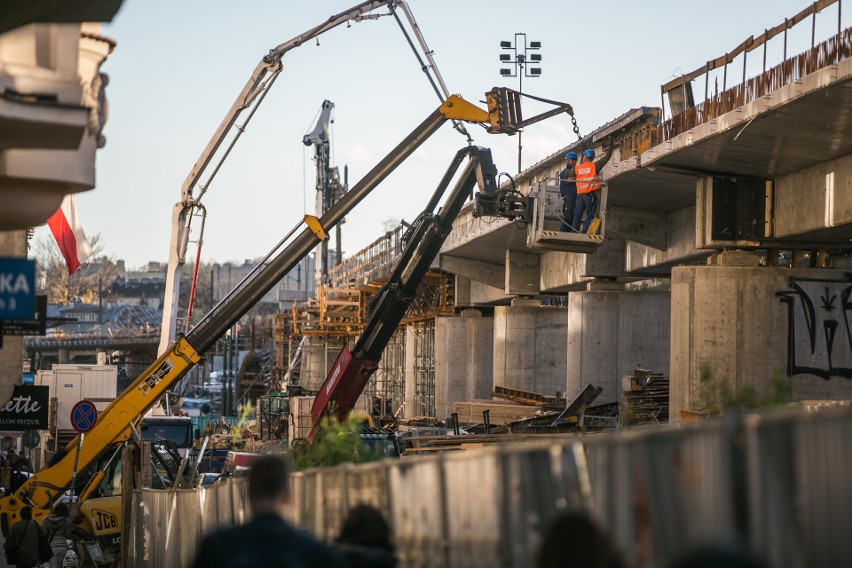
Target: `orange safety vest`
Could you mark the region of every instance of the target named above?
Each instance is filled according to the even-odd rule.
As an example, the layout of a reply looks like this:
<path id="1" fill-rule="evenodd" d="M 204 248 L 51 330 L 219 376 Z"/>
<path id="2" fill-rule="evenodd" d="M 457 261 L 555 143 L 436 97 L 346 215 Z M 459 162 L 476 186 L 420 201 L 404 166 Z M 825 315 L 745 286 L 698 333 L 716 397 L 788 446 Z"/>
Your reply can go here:
<path id="1" fill-rule="evenodd" d="M 595 165 L 593 161 L 589 161 L 575 165 L 575 171 L 577 191 L 578 194 L 583 194 L 598 190 L 600 189 L 599 179 L 597 176 Z"/>

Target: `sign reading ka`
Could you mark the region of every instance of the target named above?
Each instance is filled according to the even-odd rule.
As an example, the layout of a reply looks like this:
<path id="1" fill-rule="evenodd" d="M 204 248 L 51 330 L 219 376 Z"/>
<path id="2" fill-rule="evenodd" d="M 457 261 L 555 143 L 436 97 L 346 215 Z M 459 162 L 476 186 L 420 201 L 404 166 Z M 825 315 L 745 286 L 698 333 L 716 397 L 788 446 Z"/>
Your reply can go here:
<path id="1" fill-rule="evenodd" d="M 23 258 L 0 258 L 0 320 L 34 320 L 35 308 L 35 261 Z"/>

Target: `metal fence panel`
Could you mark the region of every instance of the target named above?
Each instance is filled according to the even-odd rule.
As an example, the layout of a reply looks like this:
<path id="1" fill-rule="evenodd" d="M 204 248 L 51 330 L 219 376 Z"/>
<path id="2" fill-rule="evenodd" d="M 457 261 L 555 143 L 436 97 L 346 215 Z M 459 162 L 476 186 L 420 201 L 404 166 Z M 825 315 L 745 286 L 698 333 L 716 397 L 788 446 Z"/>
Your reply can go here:
<path id="1" fill-rule="evenodd" d="M 698 428 L 687 428 L 679 431 L 666 429 L 643 437 L 634 445 L 633 460 L 641 474 L 647 490 L 655 556 L 663 567 L 691 548 L 710 542 L 731 542 L 739 537 L 735 503 L 735 459 L 725 424 L 720 422 Z"/>
<path id="2" fill-rule="evenodd" d="M 827 409 L 815 415 L 784 414 L 749 417 L 746 422 L 746 437 L 748 448 L 748 483 L 750 502 L 750 527 L 753 547 L 774 566 L 804 567 L 817 566 L 848 566 L 852 556 L 852 541 L 849 537 L 852 518 L 852 454 L 849 450 L 852 437 L 852 413 L 847 409 L 831 412 Z"/>
<path id="3" fill-rule="evenodd" d="M 500 484 L 500 454 L 496 448 L 486 448 L 480 451 L 447 454 L 443 464 L 445 487 L 446 527 L 450 536 L 449 565 L 460 568 L 472 568 L 482 566 L 500 566 L 500 504 L 504 497 Z"/>
<path id="4" fill-rule="evenodd" d="M 443 456 L 430 456 L 409 460 L 401 460 L 389 466 L 391 494 L 399 497 L 392 500 L 392 518 L 396 533 L 396 540 L 401 566 L 413 568 L 443 568 L 451 565 L 448 562 L 449 545 L 446 527 L 443 493 L 444 484 L 442 462 Z"/>
<path id="5" fill-rule="evenodd" d="M 734 540 L 739 536 L 735 486 L 736 460 L 727 427 L 722 421 L 693 428 L 671 429 L 656 429 L 613 436 L 589 438 L 587 446 L 596 513 L 631 562 L 653 566 L 665 566 L 679 555 L 701 544 Z"/>
<path id="6" fill-rule="evenodd" d="M 315 503 L 321 510 L 321 519 L 318 519 L 319 525 L 315 527 L 314 534 L 323 539 L 333 540 L 339 533 L 347 506 L 348 473 L 352 465 L 342 466 L 320 471 L 321 491 Z"/>
<path id="7" fill-rule="evenodd" d="M 144 489 L 134 491 L 134 505 L 132 509 L 128 564 L 131 568 L 156 568 L 168 566 L 180 567 L 189 566 L 194 558 L 197 546 L 203 535 L 217 527 L 243 523 L 246 519 L 245 480 L 229 480 L 210 487 L 191 490 L 166 490 Z"/>
<path id="8" fill-rule="evenodd" d="M 552 444 L 546 443 L 536 447 L 503 446 L 500 453 L 500 464 L 501 492 L 498 504 L 501 518 L 500 533 L 494 544 L 502 549 L 501 566 L 528 567 L 540 544 L 543 533 L 558 514 L 577 510 L 589 504 L 580 487 L 575 450 L 583 451 L 579 444 Z"/>
<path id="9" fill-rule="evenodd" d="M 636 476 L 632 474 L 633 467 L 629 444 L 619 442 L 615 436 L 600 436 L 593 438 L 589 438 L 585 444 L 590 481 L 593 506 L 592 512 L 602 525 L 607 528 L 611 536 L 620 547 L 626 558 L 635 558 L 638 554 L 637 537 L 637 521 L 634 509 L 633 498 L 636 493 Z"/>
<path id="10" fill-rule="evenodd" d="M 348 476 L 347 504 L 349 509 L 359 504 L 368 504 L 383 512 L 390 522 L 391 504 L 391 495 L 389 483 L 389 464 L 386 460 L 357 466 L 350 469 Z"/>

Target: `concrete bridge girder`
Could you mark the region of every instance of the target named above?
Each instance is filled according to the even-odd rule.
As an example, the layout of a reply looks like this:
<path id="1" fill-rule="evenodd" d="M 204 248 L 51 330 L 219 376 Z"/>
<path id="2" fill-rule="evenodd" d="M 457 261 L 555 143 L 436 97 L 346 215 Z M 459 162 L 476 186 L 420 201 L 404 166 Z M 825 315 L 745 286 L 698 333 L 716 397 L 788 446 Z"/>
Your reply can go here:
<path id="1" fill-rule="evenodd" d="M 450 273 L 483 283 L 494 288 L 503 288 L 505 284 L 506 276 L 505 266 L 494 262 L 486 261 L 443 254 L 440 255 L 439 264 L 440 269 Z"/>
<path id="2" fill-rule="evenodd" d="M 505 250 L 506 259 L 505 282 L 504 292 L 508 295 L 516 296 L 535 295 L 540 292 L 540 255 L 535 253 L 509 249 Z"/>
<path id="3" fill-rule="evenodd" d="M 852 234 L 852 154 L 843 157 L 821 163 L 806 169 L 777 178 L 774 185 L 774 217 L 773 236 L 779 239 L 814 240 L 834 241 L 848 245 Z"/>
<path id="4" fill-rule="evenodd" d="M 668 245 L 667 216 L 665 212 L 661 211 L 644 210 L 617 206 L 610 206 L 607 213 L 607 233 L 614 236 L 618 236 L 659 250 L 665 250 Z"/>
<path id="5" fill-rule="evenodd" d="M 594 278 L 614 279 L 624 277 L 625 240 L 620 238 L 607 235 L 599 249 L 593 254 L 557 252 L 548 252 L 542 255 L 541 262 L 541 291 L 551 293 L 585 289 L 587 283 Z"/>

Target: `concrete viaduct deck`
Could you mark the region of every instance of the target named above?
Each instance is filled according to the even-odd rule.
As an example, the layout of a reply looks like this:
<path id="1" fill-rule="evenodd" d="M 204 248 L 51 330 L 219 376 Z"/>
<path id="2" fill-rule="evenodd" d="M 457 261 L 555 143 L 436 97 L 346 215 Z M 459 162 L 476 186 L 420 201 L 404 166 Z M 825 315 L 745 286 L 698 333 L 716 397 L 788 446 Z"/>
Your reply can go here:
<path id="1" fill-rule="evenodd" d="M 852 400 L 852 155 L 852 30 L 847 29 L 758 76 L 694 103 L 684 95 L 667 121 L 661 108 L 633 108 L 577 143 L 562 148 L 514 178 L 514 189 L 532 198 L 535 214 L 527 224 L 473 216 L 472 206 L 459 214 L 435 264 L 454 276 L 454 312 L 435 316 L 428 374 L 417 375 L 414 367 L 426 369 L 414 344 L 415 330 L 406 329 L 405 407 L 418 408 L 418 392 L 428 393 L 431 414 L 445 418 L 457 402 L 489 398 L 495 386 L 574 398 L 590 384 L 603 388 L 597 403 L 624 402 L 624 377 L 645 368 L 670 377 L 669 415 L 673 421 L 726 408 L 734 399 L 754 407 L 769 401 Z M 603 231 L 600 241 L 558 232 L 558 175 L 566 152 L 613 145 L 613 159 L 601 170 L 606 186 Z M 674 89 L 683 94 L 696 72 L 661 88 L 664 97 Z M 625 282 L 665 277 L 667 287 L 625 286 Z M 371 273 L 366 257 L 352 261 L 360 279 Z M 816 3 L 802 12 L 807 16 L 819 8 Z"/>
<path id="2" fill-rule="evenodd" d="M 474 281 L 472 303 L 511 294 L 558 293 L 585 288 L 591 278 L 626 280 L 670 275 L 673 266 L 706 262 L 707 256 L 727 248 L 851 250 L 852 223 L 852 59 L 846 58 L 790 81 L 765 94 L 672 136 L 666 129 L 671 124 L 658 125 L 657 143 L 640 153 L 624 147 L 624 141 L 659 115 L 659 109 L 633 109 L 590 135 L 593 147 L 610 138 L 617 144 L 612 160 L 602 171 L 609 188 L 605 239 L 593 255 L 570 250 L 537 250 L 529 247 L 528 229 L 509 222 L 475 219 L 469 209 L 460 216 L 441 252 L 441 268 Z M 763 226 L 757 234 L 723 237 L 713 234 L 714 218 L 722 204 L 717 197 L 714 214 L 712 180 L 716 178 L 753 178 L 768 182 L 760 204 Z M 543 183 L 555 190 L 564 152 L 578 147 L 573 145 L 561 149 L 515 178 L 528 194 Z M 534 266 L 538 270 L 537 286 L 513 286 L 514 274 L 529 280 Z M 724 205 L 741 209 L 751 206 L 734 198 Z"/>

